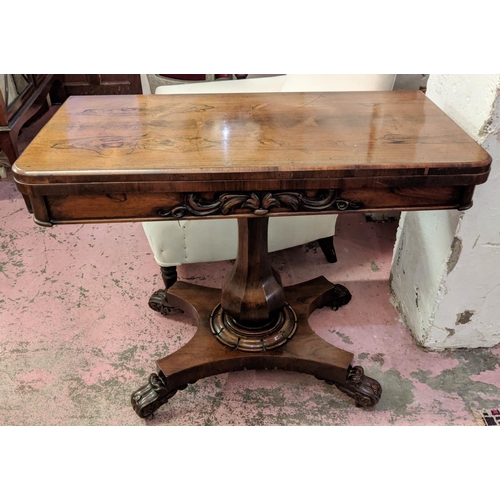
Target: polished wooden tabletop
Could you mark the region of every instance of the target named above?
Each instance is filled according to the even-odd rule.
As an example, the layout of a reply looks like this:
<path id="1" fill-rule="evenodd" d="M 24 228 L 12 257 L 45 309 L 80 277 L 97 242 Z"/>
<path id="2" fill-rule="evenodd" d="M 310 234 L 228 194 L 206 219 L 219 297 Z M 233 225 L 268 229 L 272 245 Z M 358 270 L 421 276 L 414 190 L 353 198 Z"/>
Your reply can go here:
<path id="1" fill-rule="evenodd" d="M 422 92 L 321 92 L 313 93 L 90 96 L 69 98 L 22 154 L 13 167 L 14 178 L 37 222 L 42 225 L 102 221 L 142 221 L 181 217 L 257 216 L 264 212 L 270 216 L 323 212 L 405 210 L 465 209 L 471 206 L 474 187 L 486 181 L 492 158 Z"/>
<path id="2" fill-rule="evenodd" d="M 488 171 L 491 160 L 490 156 L 428 98 L 421 92 L 394 92 L 347 92 L 242 94 L 85 96 L 69 98 L 16 162 L 14 170 L 17 181 L 29 184 L 59 182 L 122 180 L 169 180 L 237 179 L 251 174 L 268 178 L 297 178 L 301 175 L 320 177 L 341 177 L 389 175 L 480 174 Z"/>

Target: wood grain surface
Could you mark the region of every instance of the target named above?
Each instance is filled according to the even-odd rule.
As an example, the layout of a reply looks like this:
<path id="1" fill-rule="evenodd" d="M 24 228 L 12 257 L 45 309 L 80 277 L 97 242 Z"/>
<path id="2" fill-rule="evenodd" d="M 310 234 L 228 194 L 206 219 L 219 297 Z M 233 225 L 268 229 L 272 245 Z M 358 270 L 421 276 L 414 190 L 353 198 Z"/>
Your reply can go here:
<path id="1" fill-rule="evenodd" d="M 491 161 L 489 155 L 421 92 L 323 92 L 314 93 L 89 96 L 69 98 L 16 162 L 15 169 L 16 178 L 25 182 L 50 182 L 49 175 L 58 174 L 58 181 L 84 178 L 90 181 L 99 173 L 105 173 L 109 182 L 111 176 L 120 175 L 143 181 L 157 175 L 175 174 L 177 179 L 209 179 L 211 174 L 223 174 L 224 178 L 231 178 L 232 174 L 266 173 L 272 177 L 286 178 L 296 172 L 325 172 L 338 176 L 381 175 L 377 170 L 407 169 L 413 172 L 418 166 L 426 175 L 436 169 L 449 173 L 485 172 Z"/>
<path id="2" fill-rule="evenodd" d="M 18 187 L 33 208 L 35 221 L 43 225 L 83 222 L 143 220 L 161 220 L 170 211 L 179 211 L 188 196 L 196 196 L 204 203 L 245 193 L 261 199 L 291 191 L 294 198 L 324 196 L 318 191 L 336 189 L 336 195 L 366 211 L 464 209 L 471 206 L 474 186 L 487 181 L 492 157 L 421 92 L 322 92 L 316 93 L 85 96 L 69 98 L 18 159 L 12 170 Z M 311 212 L 283 203 L 273 204 L 267 216 Z M 227 216 L 250 217 L 263 214 L 237 208 Z M 338 206 L 330 206 L 322 213 L 339 213 Z M 190 210 L 181 217 L 200 218 Z M 205 211 L 204 217 L 221 217 Z"/>

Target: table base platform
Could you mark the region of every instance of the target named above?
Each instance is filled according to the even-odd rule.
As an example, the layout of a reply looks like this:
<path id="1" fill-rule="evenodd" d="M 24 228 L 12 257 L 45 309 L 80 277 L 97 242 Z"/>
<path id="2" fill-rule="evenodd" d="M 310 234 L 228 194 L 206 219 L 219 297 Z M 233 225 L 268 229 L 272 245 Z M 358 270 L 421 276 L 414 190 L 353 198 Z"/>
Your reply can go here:
<path id="1" fill-rule="evenodd" d="M 366 408 L 376 406 L 383 390 L 378 382 L 364 374 L 362 367 L 352 365 L 353 354 L 330 344 L 317 335 L 308 324 L 308 317 L 318 308 L 328 306 L 335 309 L 349 302 L 351 295 L 345 287 L 330 283 L 324 276 L 284 288 L 287 304 L 294 312 L 296 319 L 296 329 L 285 344 L 273 349 L 256 352 L 246 352 L 225 346 L 213 331 L 211 319 L 220 302 L 221 290 L 177 281 L 164 296 L 163 313 L 172 309 L 179 309 L 191 315 L 199 326 L 193 338 L 179 350 L 157 361 L 158 373 L 151 374 L 146 384 L 133 393 L 131 398 L 132 406 L 140 418 L 149 417 L 179 391 L 203 378 L 227 372 L 245 370 L 285 370 L 306 373 L 337 387 L 343 392 L 354 399 L 356 406 Z"/>

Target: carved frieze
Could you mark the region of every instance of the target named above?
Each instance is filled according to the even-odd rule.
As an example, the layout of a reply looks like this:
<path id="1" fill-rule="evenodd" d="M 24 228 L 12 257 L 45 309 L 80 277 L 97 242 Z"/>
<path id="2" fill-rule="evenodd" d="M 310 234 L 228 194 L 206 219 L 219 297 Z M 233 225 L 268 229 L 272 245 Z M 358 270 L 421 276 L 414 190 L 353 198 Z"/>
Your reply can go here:
<path id="1" fill-rule="evenodd" d="M 361 208 L 361 203 L 347 200 L 341 197 L 339 190 L 335 189 L 318 190 L 315 196 L 309 196 L 304 192 L 299 191 L 235 193 L 224 193 L 215 200 L 207 201 L 197 194 L 187 194 L 183 204 L 178 205 L 171 209 L 158 209 L 158 216 L 180 218 L 187 216 L 230 215 L 238 209 L 238 213 L 249 213 L 259 216 L 267 215 L 273 208 L 288 208 L 295 212 L 310 212 L 355 210 Z"/>

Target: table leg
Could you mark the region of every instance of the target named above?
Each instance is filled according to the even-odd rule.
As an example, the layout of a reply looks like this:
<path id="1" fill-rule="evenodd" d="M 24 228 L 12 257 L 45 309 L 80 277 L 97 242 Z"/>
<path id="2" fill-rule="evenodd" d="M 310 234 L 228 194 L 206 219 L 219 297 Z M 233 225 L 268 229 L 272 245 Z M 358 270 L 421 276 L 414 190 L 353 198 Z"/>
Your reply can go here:
<path id="1" fill-rule="evenodd" d="M 181 349 L 157 361 L 159 372 L 151 375 L 147 383 L 131 395 L 132 405 L 137 414 L 143 418 L 151 415 L 178 391 L 202 378 L 222 373 L 247 369 L 278 369 L 307 373 L 336 386 L 355 400 L 357 406 L 368 407 L 376 405 L 381 395 L 380 383 L 364 375 L 362 367 L 351 367 L 353 354 L 338 348 L 321 339 L 309 326 L 308 317 L 317 308 L 329 306 L 335 309 L 350 302 L 351 296 L 345 286 L 333 284 L 321 277 L 283 289 L 279 276 L 270 266 L 267 250 L 267 218 L 239 220 L 239 247 L 237 259 L 221 290 L 180 282 L 175 283 L 167 292 L 166 299 L 170 307 L 180 309 L 193 316 L 199 326 L 195 336 Z"/>

